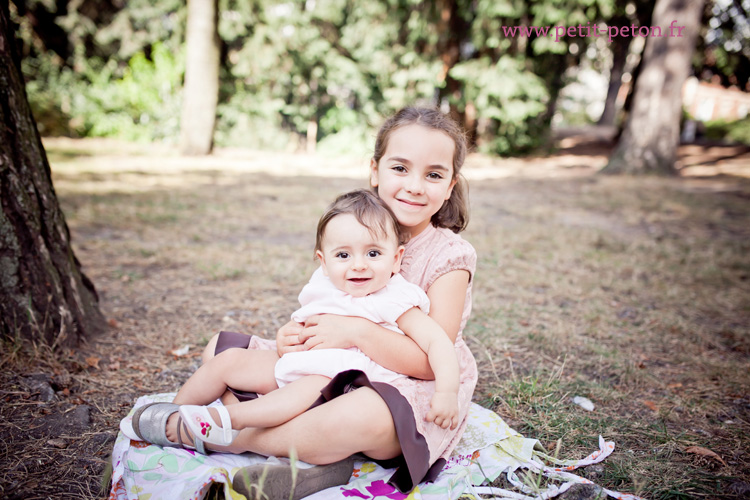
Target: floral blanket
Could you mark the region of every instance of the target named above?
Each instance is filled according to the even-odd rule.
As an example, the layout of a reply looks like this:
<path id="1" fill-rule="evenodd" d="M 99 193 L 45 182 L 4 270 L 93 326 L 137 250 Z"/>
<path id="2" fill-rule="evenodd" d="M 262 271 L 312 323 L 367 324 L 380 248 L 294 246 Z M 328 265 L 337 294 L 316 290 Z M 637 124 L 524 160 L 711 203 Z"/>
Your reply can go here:
<path id="1" fill-rule="evenodd" d="M 560 494 L 576 483 L 591 482 L 570 472 L 576 468 L 602 461 L 614 450 L 614 444 L 599 437 L 600 449 L 584 459 L 575 461 L 557 461 L 543 453 L 537 440 L 525 438 L 508 426 L 497 414 L 472 403 L 469 424 L 459 444 L 435 482 L 420 484 L 408 494 L 402 494 L 386 482 L 394 470 L 385 469 L 370 461 L 356 461 L 352 477 L 347 485 L 330 488 L 308 496 L 307 500 L 351 499 L 432 500 L 457 499 L 465 493 L 477 498 L 510 498 L 517 499 L 550 498 Z M 232 489 L 231 480 L 241 467 L 273 460 L 251 453 L 237 455 L 216 453 L 205 456 L 192 451 L 169 447 L 165 448 L 130 439 L 121 431 L 115 443 L 112 456 L 113 475 L 109 500 L 202 499 L 215 483 L 227 499 L 242 500 L 246 498 Z M 132 413 L 138 406 L 155 401 L 172 401 L 174 393 L 142 396 L 121 424 L 121 429 L 131 428 Z M 543 489 L 525 483 L 516 475 L 520 468 L 551 478 Z M 503 473 L 518 490 L 514 492 L 486 486 Z M 634 496 L 605 490 L 609 496 L 620 499 L 638 499 Z M 557 466 L 548 466 L 544 464 L 553 463 Z"/>

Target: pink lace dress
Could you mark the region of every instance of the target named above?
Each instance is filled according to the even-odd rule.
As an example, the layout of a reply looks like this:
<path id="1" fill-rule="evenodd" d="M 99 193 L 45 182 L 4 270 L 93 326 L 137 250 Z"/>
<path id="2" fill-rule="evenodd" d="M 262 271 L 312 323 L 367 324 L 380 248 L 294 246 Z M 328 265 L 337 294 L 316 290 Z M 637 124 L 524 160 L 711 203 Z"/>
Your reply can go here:
<path id="1" fill-rule="evenodd" d="M 371 387 L 384 399 L 392 413 L 403 454 L 383 465 L 397 469 L 388 481 L 403 492 L 410 491 L 417 483 L 433 480 L 444 466 L 445 460 L 456 446 L 467 424 L 467 417 L 473 393 L 478 377 L 475 360 L 463 339 L 462 333 L 471 311 L 471 290 L 476 264 L 476 252 L 470 244 L 458 235 L 449 230 L 430 226 L 407 243 L 400 273 L 409 281 L 418 285 L 427 292 L 432 284 L 441 276 L 454 270 L 467 270 L 471 276 L 465 299 L 461 323 L 455 344 L 460 369 L 459 406 L 459 425 L 455 430 L 443 429 L 431 422 L 426 422 L 424 418 L 429 410 L 431 397 L 434 392 L 434 381 L 426 381 L 412 378 L 401 378 L 391 383 L 371 382 L 361 370 L 350 370 L 337 374 L 321 392 L 321 396 L 314 406 L 321 404 L 351 390 L 364 386 Z M 230 347 L 245 347 L 259 349 L 276 349 L 275 341 L 231 332 L 222 332 L 216 347 L 216 354 Z M 235 392 L 240 399 L 248 399 L 256 396 Z"/>

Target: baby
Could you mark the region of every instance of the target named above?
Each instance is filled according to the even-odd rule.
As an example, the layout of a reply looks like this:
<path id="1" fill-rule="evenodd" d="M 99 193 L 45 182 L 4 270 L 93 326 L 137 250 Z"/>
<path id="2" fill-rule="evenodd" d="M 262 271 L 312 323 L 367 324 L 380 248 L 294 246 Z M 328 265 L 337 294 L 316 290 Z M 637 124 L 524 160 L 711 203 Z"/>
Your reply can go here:
<path id="1" fill-rule="evenodd" d="M 301 323 L 314 314 L 333 314 L 362 317 L 410 337 L 427 353 L 436 383 L 427 419 L 444 428 L 458 425 L 457 393 L 459 384 L 457 359 L 450 339 L 438 324 L 428 316 L 429 300 L 421 288 L 408 282 L 398 274 L 404 250 L 397 221 L 388 207 L 371 191 L 357 190 L 338 197 L 318 222 L 315 254 L 321 264 L 299 296 L 301 307 L 291 317 Z M 339 372 L 354 369 L 363 371 L 372 382 L 390 382 L 404 376 L 382 367 L 356 348 L 344 349 L 314 349 L 286 354 L 272 364 L 246 364 L 243 349 L 231 349 L 219 354 L 196 371 L 179 392 L 174 402 L 180 404 L 181 417 L 193 436 L 206 443 L 222 446 L 229 445 L 243 427 L 270 427 L 282 424 L 308 409 L 320 394 L 320 390 Z M 244 391 L 268 392 L 260 398 L 231 405 L 211 407 L 188 405 L 184 403 L 209 404 L 229 387 Z"/>

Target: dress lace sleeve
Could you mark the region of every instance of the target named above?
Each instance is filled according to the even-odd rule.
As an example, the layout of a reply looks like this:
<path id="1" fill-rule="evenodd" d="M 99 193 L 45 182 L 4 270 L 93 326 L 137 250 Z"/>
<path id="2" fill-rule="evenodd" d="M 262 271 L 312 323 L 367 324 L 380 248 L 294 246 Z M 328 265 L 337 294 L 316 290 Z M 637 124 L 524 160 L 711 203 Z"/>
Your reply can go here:
<path id="1" fill-rule="evenodd" d="M 429 277 L 427 282 L 428 288 L 440 277 L 450 272 L 458 270 L 465 270 L 469 272 L 471 282 L 476 268 L 477 256 L 476 252 L 472 245 L 461 238 L 445 242 L 444 246 L 436 253 L 437 257 L 430 262 L 427 274 Z"/>

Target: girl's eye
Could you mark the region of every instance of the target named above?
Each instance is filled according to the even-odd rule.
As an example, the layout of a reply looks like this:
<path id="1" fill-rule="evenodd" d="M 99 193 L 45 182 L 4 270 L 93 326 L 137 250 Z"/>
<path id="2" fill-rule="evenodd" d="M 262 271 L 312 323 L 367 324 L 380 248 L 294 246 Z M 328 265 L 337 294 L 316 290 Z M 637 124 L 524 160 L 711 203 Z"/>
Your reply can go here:
<path id="1" fill-rule="evenodd" d="M 439 180 L 443 178 L 444 177 L 440 174 L 436 172 L 432 172 L 428 174 L 428 178 L 432 180 Z"/>
<path id="2" fill-rule="evenodd" d="M 349 254 L 346 252 L 338 252 L 335 256 L 337 257 L 335 258 L 346 259 L 349 257 Z"/>
<path id="3" fill-rule="evenodd" d="M 396 165 L 392 167 L 393 170 L 397 172 L 406 172 L 406 168 L 402 165 Z"/>
<path id="4" fill-rule="evenodd" d="M 375 258 L 381 255 L 381 252 L 376 250 L 370 250 L 368 253 L 368 257 L 373 258 Z"/>

